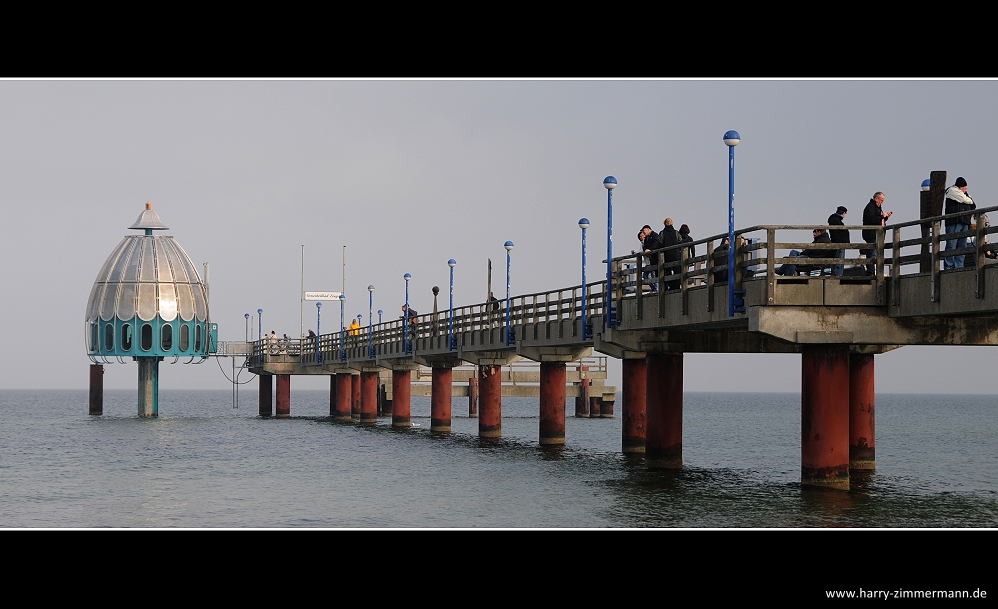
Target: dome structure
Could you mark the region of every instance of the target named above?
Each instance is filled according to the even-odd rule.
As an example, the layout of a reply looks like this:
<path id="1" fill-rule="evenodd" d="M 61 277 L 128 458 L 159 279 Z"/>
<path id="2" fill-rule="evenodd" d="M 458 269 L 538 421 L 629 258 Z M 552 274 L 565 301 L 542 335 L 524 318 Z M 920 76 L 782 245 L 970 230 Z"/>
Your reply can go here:
<path id="1" fill-rule="evenodd" d="M 96 363 L 109 363 L 112 358 L 176 357 L 199 363 L 214 351 L 218 325 L 209 322 L 207 290 L 190 258 L 172 236 L 153 235 L 153 231 L 168 230 L 148 203 L 131 229 L 142 230 L 144 234 L 126 236 L 111 253 L 97 276 L 89 297 L 86 313 L 88 355 Z"/>

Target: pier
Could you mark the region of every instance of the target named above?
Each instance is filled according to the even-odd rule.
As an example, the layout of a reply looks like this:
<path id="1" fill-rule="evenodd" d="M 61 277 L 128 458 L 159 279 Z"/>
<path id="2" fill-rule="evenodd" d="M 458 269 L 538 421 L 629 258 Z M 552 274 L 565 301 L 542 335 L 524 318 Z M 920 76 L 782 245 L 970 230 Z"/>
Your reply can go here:
<path id="1" fill-rule="evenodd" d="M 502 397 L 528 390 L 538 397 L 540 445 L 565 445 L 566 398 L 576 396 L 576 416 L 615 416 L 615 388 L 606 387 L 588 360 L 595 353 L 622 360 L 623 380 L 621 390 L 622 452 L 643 454 L 649 468 L 674 469 L 683 467 L 683 357 L 685 353 L 795 353 L 801 355 L 801 483 L 848 489 L 850 470 L 876 468 L 874 368 L 876 355 L 908 345 L 998 345 L 998 265 L 988 265 L 986 255 L 998 249 L 986 241 L 998 229 L 985 226 L 982 216 L 998 207 L 974 210 L 975 228 L 961 233 L 943 233 L 942 196 L 945 172 L 935 172 L 922 194 L 922 219 L 883 226 L 844 226 L 855 238 L 862 229 L 876 231 L 876 243 L 811 244 L 805 235 L 826 225 L 761 225 L 735 230 L 733 253 L 723 244 L 725 233 L 647 253 L 608 258 L 607 279 L 511 297 L 503 301 L 456 306 L 440 312 L 285 342 L 215 343 L 215 324 L 204 325 L 208 344 L 198 353 L 246 357 L 249 370 L 259 376 L 260 415 L 290 417 L 291 375 L 329 375 L 331 418 L 370 425 L 389 415 L 395 428 L 410 427 L 410 396 L 430 394 L 432 431 L 449 433 L 453 397 L 469 396 L 469 416 L 478 416 L 480 438 L 502 438 Z M 968 268 L 941 271 L 945 241 L 963 237 L 974 239 L 972 246 L 944 252 L 950 256 L 967 256 Z M 91 322 L 91 356 L 97 366 L 104 347 L 102 322 Z M 806 267 L 789 250 L 828 249 L 828 258 L 808 258 Z M 835 256 L 842 250 L 875 250 L 875 260 Z M 91 413 L 99 396 L 100 371 L 91 370 Z M 785 277 L 775 270 L 792 263 L 811 271 Z M 834 264 L 848 267 L 841 277 L 830 273 Z M 532 370 L 518 372 L 519 362 L 531 362 Z M 773 371 L 757 364 L 760 375 Z"/>

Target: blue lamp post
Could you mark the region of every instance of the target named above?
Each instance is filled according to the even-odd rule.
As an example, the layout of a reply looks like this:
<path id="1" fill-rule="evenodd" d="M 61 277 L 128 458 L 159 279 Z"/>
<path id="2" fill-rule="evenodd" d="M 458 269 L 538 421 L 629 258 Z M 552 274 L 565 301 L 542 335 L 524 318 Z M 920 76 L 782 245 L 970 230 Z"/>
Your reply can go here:
<path id="1" fill-rule="evenodd" d="M 373 360 L 375 356 L 373 344 L 373 292 L 376 288 L 372 285 L 368 285 L 369 297 L 369 357 Z"/>
<path id="2" fill-rule="evenodd" d="M 244 314 L 245 320 L 245 331 L 246 339 L 245 339 L 248 344 L 249 340 L 249 322 L 250 316 L 249 312 Z"/>
<path id="3" fill-rule="evenodd" d="M 586 230 L 590 225 L 588 218 L 583 218 L 579 220 L 578 224 L 582 231 L 582 323 L 582 337 L 585 341 L 590 335 L 587 324 L 587 296 L 586 273 Z"/>
<path id="4" fill-rule="evenodd" d="M 259 308 L 257 311 L 258 315 L 258 340 L 262 340 L 263 336 L 262 335 L 262 317 L 263 309 Z"/>
<path id="5" fill-rule="evenodd" d="M 345 340 L 345 320 L 344 313 L 346 296 L 341 293 L 339 297 L 340 305 L 341 320 L 340 345 L 340 361 L 346 361 Z"/>
<path id="6" fill-rule="evenodd" d="M 378 313 L 379 315 L 379 324 L 383 323 L 382 322 L 383 310 L 379 309 Z"/>
<path id="7" fill-rule="evenodd" d="M 316 328 L 317 332 L 317 336 L 321 336 L 321 302 L 316 302 L 317 312 L 317 324 Z M 321 350 L 317 349 L 316 352 L 316 362 L 321 364 L 322 360 L 322 355 Z"/>
<path id="8" fill-rule="evenodd" d="M 613 176 L 607 176 L 604 180 L 603 184 L 608 192 L 608 218 L 607 233 L 606 286 L 605 297 L 607 315 L 606 320 L 606 325 L 609 326 L 615 325 L 616 321 L 615 313 L 611 296 L 612 274 L 612 191 L 617 185 L 617 179 Z"/>
<path id="9" fill-rule="evenodd" d="M 930 190 L 931 180 L 929 179 L 925 179 L 921 184 L 921 190 L 924 191 L 928 191 Z"/>
<path id="10" fill-rule="evenodd" d="M 508 241 L 503 245 L 507 252 L 507 271 L 506 294 L 506 339 L 505 343 L 508 347 L 511 341 L 510 330 L 510 275 L 511 256 L 510 253 L 514 246 L 513 241 Z"/>
<path id="11" fill-rule="evenodd" d="M 449 350 L 454 350 L 456 347 L 456 341 L 453 332 L 454 302 L 453 296 L 454 294 L 454 268 L 456 265 L 456 260 L 452 258 L 448 260 L 448 265 L 450 269 L 450 286 L 449 321 L 448 340 Z"/>
<path id="12" fill-rule="evenodd" d="M 411 279 L 411 274 L 405 272 L 404 276 L 405 284 L 405 309 L 403 317 L 404 321 L 404 345 L 405 353 L 410 353 L 409 334 L 409 282 Z"/>
<path id="13" fill-rule="evenodd" d="M 736 311 L 735 292 L 735 252 L 736 246 L 734 232 L 734 148 L 741 141 L 738 131 L 730 130 L 723 135 L 723 141 L 729 148 L 729 224 L 727 273 L 728 277 L 728 291 L 729 317 L 733 317 Z M 744 312 L 744 306 L 740 306 L 740 312 Z"/>

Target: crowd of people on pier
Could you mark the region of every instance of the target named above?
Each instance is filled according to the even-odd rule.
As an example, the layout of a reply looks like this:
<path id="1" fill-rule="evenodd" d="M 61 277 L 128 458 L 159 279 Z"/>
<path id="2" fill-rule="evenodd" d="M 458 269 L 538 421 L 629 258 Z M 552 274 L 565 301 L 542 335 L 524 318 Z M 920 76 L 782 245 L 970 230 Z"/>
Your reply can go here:
<path id="1" fill-rule="evenodd" d="M 840 204 L 827 219 L 828 229 L 816 229 L 812 231 L 812 247 L 801 250 L 790 250 L 789 257 L 802 260 L 782 265 L 773 271 L 778 275 L 785 276 L 818 274 L 839 277 L 849 274 L 875 275 L 878 255 L 877 242 L 879 230 L 868 228 L 861 231 L 862 243 L 867 244 L 858 251 L 865 262 L 847 271 L 845 263 L 847 245 L 851 243 L 850 231 L 841 227 L 845 227 L 848 209 Z M 649 286 L 652 292 L 657 292 L 662 284 L 667 291 L 679 289 L 681 279 L 672 275 L 681 275 L 680 265 L 674 264 L 682 259 L 683 248 L 670 248 L 661 253 L 662 260 L 654 251 L 692 241 L 689 225 L 684 224 L 677 230 L 671 218 L 666 218 L 660 231 L 656 232 L 646 223 L 636 235 L 641 245 L 639 250 L 632 250 L 631 254 L 646 253 L 641 260 L 643 284 Z M 974 211 L 977 205 L 967 191 L 967 181 L 959 176 L 951 187 L 946 189 L 944 214 L 948 215 Z M 885 226 L 894 212 L 883 209 L 886 195 L 878 190 L 862 210 L 862 226 Z M 724 237 L 713 253 L 715 270 L 713 274 L 715 283 L 727 281 L 728 238 Z M 966 232 L 977 228 L 974 214 L 947 218 L 944 223 L 946 234 Z M 944 270 L 959 269 L 976 264 L 974 254 L 944 256 Z M 963 236 L 945 240 L 944 252 L 973 246 L 973 239 Z M 987 251 L 984 256 L 993 259 L 998 258 L 998 252 Z M 695 258 L 695 250 L 691 244 L 688 251 L 689 258 Z M 739 250 L 746 242 L 740 235 L 737 239 Z M 982 214 L 981 219 L 985 227 L 989 226 L 987 216 Z M 750 269 L 743 269 L 743 278 L 753 274 Z M 820 259 L 824 262 L 807 263 L 806 259 Z M 837 259 L 835 263 L 824 263 L 830 259 Z"/>

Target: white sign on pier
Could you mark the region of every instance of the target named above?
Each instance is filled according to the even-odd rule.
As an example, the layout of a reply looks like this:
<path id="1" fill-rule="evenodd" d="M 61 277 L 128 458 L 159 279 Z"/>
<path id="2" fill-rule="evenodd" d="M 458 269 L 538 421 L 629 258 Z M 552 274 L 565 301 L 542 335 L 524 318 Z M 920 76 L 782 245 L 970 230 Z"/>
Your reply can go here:
<path id="1" fill-rule="evenodd" d="M 328 291 L 306 291 L 304 294 L 304 300 L 309 301 L 331 301 L 338 300 L 342 292 Z"/>

